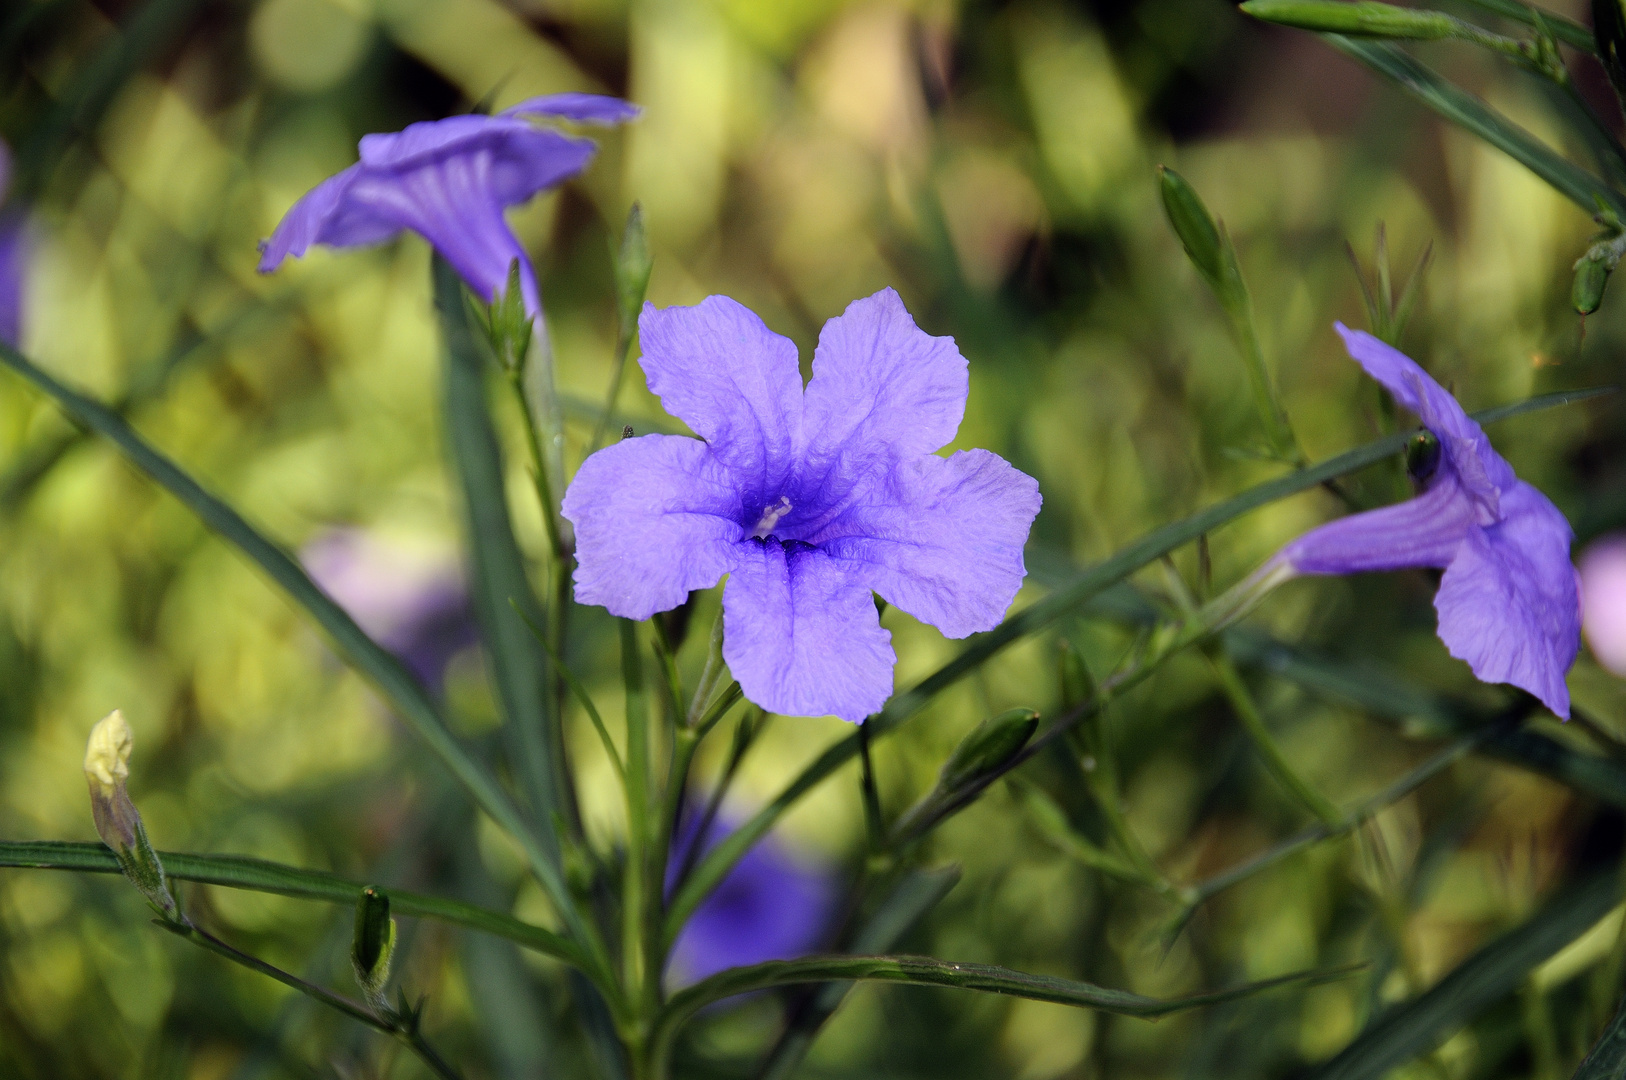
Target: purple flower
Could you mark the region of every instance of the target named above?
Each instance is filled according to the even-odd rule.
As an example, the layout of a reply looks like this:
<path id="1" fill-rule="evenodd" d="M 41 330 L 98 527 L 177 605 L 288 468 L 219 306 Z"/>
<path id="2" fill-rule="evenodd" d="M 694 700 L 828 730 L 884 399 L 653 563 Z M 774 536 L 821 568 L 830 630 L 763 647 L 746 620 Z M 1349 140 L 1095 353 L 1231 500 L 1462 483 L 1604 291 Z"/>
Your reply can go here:
<path id="1" fill-rule="evenodd" d="M 666 977 L 675 985 L 687 985 L 726 969 L 804 955 L 818 948 L 829 928 L 836 898 L 836 882 L 829 870 L 799 859 L 770 837 L 754 845 L 697 908 L 674 942 Z M 699 814 L 686 813 L 674 841 L 666 876 L 666 890 L 672 891 L 698 837 Z M 707 831 L 699 854 L 704 854 L 734 831 L 737 823 L 717 817 Z"/>
<path id="2" fill-rule="evenodd" d="M 1626 677 L 1626 533 L 1616 533 L 1593 542 L 1582 555 L 1579 562 L 1584 631 L 1593 656 L 1601 666 L 1619 676 Z"/>
<path id="3" fill-rule="evenodd" d="M 461 573 L 453 558 L 356 529 L 337 529 L 305 545 L 300 558 L 313 580 L 373 638 L 400 658 L 424 685 L 438 692 L 451 657 L 476 643 L 477 634 Z"/>
<path id="4" fill-rule="evenodd" d="M 270 273 L 285 257 L 302 255 L 312 243 L 344 247 L 381 243 L 406 228 L 422 234 L 451 264 L 478 296 L 488 301 L 506 289 L 511 265 L 518 259 L 525 304 L 533 316 L 541 310 L 535 276 L 525 252 L 505 221 L 504 210 L 579 173 L 594 155 L 594 143 L 530 124 L 522 116 L 548 116 L 586 123 L 615 124 L 634 118 L 640 110 L 624 101 L 598 95 L 571 93 L 531 99 L 494 116 L 464 115 L 413 124 L 398 133 L 364 135 L 359 144 L 360 162 L 318 184 L 292 207 L 263 246 L 259 270 Z"/>
<path id="5" fill-rule="evenodd" d="M 1444 569 L 1435 602 L 1439 635 L 1452 655 L 1467 662 L 1481 681 L 1510 683 L 1531 692 L 1558 716 L 1568 718 L 1569 697 L 1564 678 L 1578 651 L 1580 619 L 1576 574 L 1568 558 L 1572 531 L 1557 508 L 1533 486 L 1520 480 L 1454 398 L 1413 361 L 1369 334 L 1337 325 L 1350 354 L 1438 439 L 1439 456 L 1416 499 L 1331 522 L 1289 543 L 1276 558 L 1303 574 L 1333 574 L 1420 567 Z"/>
<path id="6" fill-rule="evenodd" d="M 855 723 L 881 707 L 891 692 L 895 656 L 870 591 L 953 638 L 994 627 L 1013 599 L 1025 574 L 1022 547 L 1041 502 L 1036 482 L 990 451 L 960 451 L 944 459 L 931 453 L 955 437 L 968 393 L 967 364 L 949 337 L 930 337 L 918 330 L 896 293 L 888 289 L 855 303 L 823 327 L 805 390 L 795 346 L 734 300 L 714 295 L 695 307 L 644 308 L 639 324 L 649 388 L 705 441 L 651 434 L 598 451 L 581 466 L 562 503 L 577 532 L 576 598 L 626 618 L 642 620 L 729 575 L 724 594 L 724 657 L 747 698 L 768 710 L 791 715 L 834 714 Z"/>
<path id="7" fill-rule="evenodd" d="M 25 273 L 29 247 L 25 215 L 16 207 L 0 208 L 0 340 L 14 348 L 20 347 L 25 289 Z M 10 185 L 12 166 L 11 152 L 4 142 L 0 142 L 0 204 L 4 203 Z"/>

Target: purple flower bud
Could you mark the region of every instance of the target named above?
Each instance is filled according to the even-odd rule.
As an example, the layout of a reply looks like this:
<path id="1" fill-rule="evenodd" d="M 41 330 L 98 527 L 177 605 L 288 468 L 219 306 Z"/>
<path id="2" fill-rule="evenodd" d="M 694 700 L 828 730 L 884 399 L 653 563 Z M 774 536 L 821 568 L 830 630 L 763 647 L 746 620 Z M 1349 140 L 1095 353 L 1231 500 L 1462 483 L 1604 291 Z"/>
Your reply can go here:
<path id="1" fill-rule="evenodd" d="M 894 291 L 888 289 L 852 304 L 822 329 L 808 385 L 801 384 L 796 347 L 731 298 L 712 296 L 696 307 L 644 308 L 639 325 L 649 388 L 705 441 L 657 434 L 623 440 L 586 460 L 564 496 L 562 512 L 577 528 L 576 598 L 640 621 L 729 576 L 724 593 L 724 658 L 747 698 L 766 709 L 790 715 L 834 715 L 855 722 L 880 708 L 892 691 L 895 656 L 871 593 L 957 639 L 999 623 L 1025 576 L 1023 546 L 1041 503 L 1037 482 L 986 450 L 960 451 L 944 459 L 932 453 L 956 437 L 968 393 L 967 363 L 950 338 L 921 333 Z"/>
<path id="2" fill-rule="evenodd" d="M 477 641 L 477 633 L 461 572 L 453 557 L 401 544 L 358 529 L 339 529 L 323 535 L 305 546 L 300 557 L 312 579 L 374 639 L 398 656 L 426 687 L 438 691 L 451 658 Z"/>
<path id="3" fill-rule="evenodd" d="M 364 135 L 359 144 L 360 162 L 318 184 L 292 207 L 262 247 L 261 273 L 271 272 L 288 256 L 301 257 L 312 243 L 344 247 L 381 243 L 405 229 L 420 233 L 454 267 L 478 297 L 489 302 L 506 287 L 510 266 L 518 259 L 527 309 L 533 316 L 541 310 L 535 276 L 523 249 L 507 224 L 503 211 L 579 173 L 594 155 L 594 143 L 530 124 L 523 115 L 547 115 L 581 122 L 618 123 L 637 116 L 638 108 L 613 98 L 586 94 L 562 94 L 532 99 L 495 116 L 463 115 L 413 124 L 398 133 Z"/>
<path id="4" fill-rule="evenodd" d="M 836 898 L 836 880 L 830 870 L 797 856 L 770 836 L 753 846 L 697 909 L 676 939 L 666 975 L 674 985 L 687 985 L 731 967 L 799 957 L 817 949 L 830 929 Z M 666 889 L 672 890 L 699 837 L 700 813 L 692 808 L 680 822 L 666 876 Z M 699 854 L 704 854 L 734 831 L 738 823 L 719 814 L 705 834 Z"/>
<path id="5" fill-rule="evenodd" d="M 1519 479 L 1453 397 L 1412 360 L 1367 333 L 1351 330 L 1337 324 L 1349 353 L 1439 440 L 1439 456 L 1416 499 L 1337 520 L 1314 530 L 1287 545 L 1275 558 L 1303 574 L 1337 574 L 1419 567 L 1445 570 L 1435 602 L 1439 635 L 1452 655 L 1467 662 L 1481 681 L 1510 683 L 1532 693 L 1558 716 L 1568 718 L 1569 696 L 1564 678 L 1579 648 L 1580 613 L 1576 573 L 1568 558 L 1572 532 L 1562 514 L 1541 492 Z"/>

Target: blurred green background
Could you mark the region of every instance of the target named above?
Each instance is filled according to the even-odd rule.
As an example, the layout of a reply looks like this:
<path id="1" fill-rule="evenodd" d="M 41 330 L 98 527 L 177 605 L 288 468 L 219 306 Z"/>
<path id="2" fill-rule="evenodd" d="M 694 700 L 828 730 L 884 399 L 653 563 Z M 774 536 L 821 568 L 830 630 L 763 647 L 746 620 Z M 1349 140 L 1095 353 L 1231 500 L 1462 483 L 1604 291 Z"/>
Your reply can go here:
<path id="1" fill-rule="evenodd" d="M 1420 306 L 1402 344 L 1473 408 L 1622 379 L 1626 300 L 1612 295 L 1583 328 L 1568 306 L 1569 268 L 1592 232 L 1586 216 L 1498 152 L 1447 126 L 1308 35 L 1259 27 L 1220 0 L 977 3 L 948 0 L 9 0 L 0 11 L 0 131 L 17 151 L 14 198 L 32 214 L 24 351 L 67 381 L 124 405 L 140 430 L 279 541 L 296 549 L 337 526 L 360 526 L 427 561 L 455 559 L 457 510 L 446 478 L 426 245 L 414 237 L 368 252 L 320 252 L 260 279 L 254 245 L 309 186 L 353 162 L 359 135 L 549 91 L 622 94 L 646 108 L 640 122 L 604 134 L 586 175 L 511 215 L 539 267 L 563 389 L 581 404 L 568 453 L 578 462 L 609 380 L 615 321 L 609 251 L 632 200 L 642 203 L 656 259 L 650 298 L 663 306 L 727 292 L 810 352 L 820 325 L 853 299 L 893 285 L 927 332 L 953 335 L 971 362 L 971 400 L 958 445 L 991 447 L 1040 480 L 1044 497 L 1020 602 L 1152 529 L 1273 475 L 1226 323 L 1163 222 L 1154 166 L 1172 164 L 1201 192 L 1236 240 L 1289 414 L 1315 460 L 1371 439 L 1393 420 L 1330 330 L 1364 321 L 1345 239 L 1368 265 L 1381 221 L 1399 274 L 1434 245 Z M 137 736 L 132 791 L 159 848 L 249 854 L 551 916 L 517 860 L 293 606 L 173 501 L 9 375 L 0 380 L 0 835 L 94 839 L 79 760 L 91 724 L 121 706 Z M 859 988 L 821 1037 L 803 1073 L 811 1077 L 1288 1077 L 1332 1055 L 1385 1003 L 1414 996 L 1584 871 L 1619 858 L 1622 812 L 1525 768 L 1469 755 L 1346 839 L 1320 845 L 1217 897 L 1165 951 L 1166 901 L 1079 865 L 1035 828 L 1019 786 L 998 787 L 934 839 L 930 861 L 962 865 L 964 880 L 908 941 L 905 950 L 1044 971 L 1164 996 L 1353 959 L 1379 959 L 1358 977 L 1148 1024 L 1028 1001 L 913 988 Z M 277 986 L 160 934 L 121 881 L 9 869 L 0 873 L 0 1075 L 24 1077 L 405 1077 L 420 1067 Z M 1308 824 L 1263 769 L 1204 664 L 1183 659 L 1110 712 L 1131 828 L 1175 881 L 1205 878 Z M 439 1043 L 474 1076 L 584 1075 L 559 969 L 437 925 L 409 925 L 399 969 Z M 1566 1076 L 1615 1005 L 1619 911 L 1405 1076 Z M 1250 625 L 1445 694 L 1496 702 L 1434 638 L 1428 575 L 1300 581 L 1272 597 Z M 1268 721 L 1301 771 L 1342 807 L 1372 795 L 1442 745 L 1425 724 L 1387 721 L 1266 674 L 1252 677 Z M 1626 523 L 1626 433 L 1608 400 L 1515 419 L 1492 430 L 1500 449 L 1571 516 L 1583 542 Z M 1055 641 L 1038 637 L 1003 655 L 877 749 L 882 799 L 895 813 L 925 789 L 961 734 L 997 708 L 1058 705 Z M 300 901 L 198 886 L 186 898 L 222 935 L 285 967 L 346 986 L 349 912 Z M 1341 506 L 1317 490 L 1252 514 L 1211 537 L 1215 580 L 1226 584 Z M 784 841 L 835 870 L 856 864 L 864 838 L 855 772 L 827 783 L 786 820 Z M 739 1076 L 771 1036 L 779 1002 L 770 996 L 701 1017 L 681 1058 L 690 1075 Z M 838 720 L 778 720 L 746 761 L 734 801 L 750 810 L 847 729 Z M 1539 134 L 1557 130 L 1531 82 L 1465 47 L 1429 46 L 1425 57 Z M 592 834 L 610 847 L 622 825 L 606 762 L 582 716 L 571 729 Z M 610 622 L 589 617 L 575 663 L 613 716 L 620 696 Z M 1626 733 L 1624 686 L 1583 655 L 1570 685 L 1603 730 Z M 497 722 L 475 651 L 453 661 L 446 691 L 476 739 Z M 1134 634 L 1108 611 L 1062 627 L 1100 675 L 1125 655 Z M 891 609 L 901 684 L 934 670 L 955 646 Z M 511 422 L 512 504 L 533 551 L 542 540 Z M 1358 476 L 1357 497 L 1376 504 L 1405 494 L 1396 468 Z M 1605 738 L 1545 721 L 1541 731 L 1589 753 L 1619 753 Z M 635 425 L 661 414 L 635 374 L 620 403 Z M 1577 65 L 1580 82 L 1619 120 L 1600 75 Z M 719 769 L 727 729 L 703 749 L 702 773 Z M 1066 801 L 1065 777 L 1029 774 Z"/>

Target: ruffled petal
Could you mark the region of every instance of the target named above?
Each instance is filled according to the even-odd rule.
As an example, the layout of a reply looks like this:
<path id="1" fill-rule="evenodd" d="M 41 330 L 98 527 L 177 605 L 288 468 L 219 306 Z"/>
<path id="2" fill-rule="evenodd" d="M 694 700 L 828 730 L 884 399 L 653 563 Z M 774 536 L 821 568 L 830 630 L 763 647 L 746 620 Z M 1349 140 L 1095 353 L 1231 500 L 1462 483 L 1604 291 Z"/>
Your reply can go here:
<path id="1" fill-rule="evenodd" d="M 1424 426 L 1439 439 L 1445 460 L 1461 478 L 1466 492 L 1484 505 L 1479 519 L 1483 525 L 1496 521 L 1498 493 L 1517 482 L 1511 467 L 1495 450 L 1479 425 L 1469 417 L 1453 396 L 1410 358 L 1370 334 L 1335 323 L 1351 357 L 1361 364 L 1370 376 L 1384 386 L 1399 404 L 1416 414 Z"/>
<path id="2" fill-rule="evenodd" d="M 733 515 L 738 502 L 725 473 L 702 442 L 678 436 L 648 435 L 625 440 L 597 452 L 584 461 L 565 494 L 561 511 L 576 529 L 575 595 L 580 604 L 602 605 L 617 616 L 639 620 L 680 605 L 691 591 L 712 586 L 733 567 L 742 530 Z"/>
<path id="3" fill-rule="evenodd" d="M 1471 530 L 1445 573 L 1435 601 L 1439 635 L 1452 655 L 1467 662 L 1481 681 L 1509 683 L 1531 692 L 1559 717 L 1569 716 L 1569 697 L 1564 678 L 1579 648 L 1580 614 L 1576 576 L 1568 556 L 1572 533 L 1566 520 L 1546 497 L 1527 483 L 1519 482 L 1503 493 L 1504 520 L 1488 528 Z"/>
<path id="4" fill-rule="evenodd" d="M 1477 507 L 1452 474 L 1442 476 L 1420 496 L 1404 502 L 1344 517 L 1320 526 L 1289 543 L 1280 554 L 1300 573 L 1326 575 L 1420 567 L 1443 568 L 1450 564 L 1467 533 L 1477 527 Z"/>
<path id="5" fill-rule="evenodd" d="M 954 639 L 991 628 L 1002 619 L 1025 577 L 1023 546 L 1042 502 L 1037 482 L 988 450 L 961 451 L 946 459 L 928 455 L 908 459 L 864 488 L 840 516 L 825 526 L 813 541 L 851 576 L 896 606 Z"/>
<path id="6" fill-rule="evenodd" d="M 851 303 L 843 314 L 827 321 L 821 332 L 806 393 L 805 428 L 808 442 L 804 470 L 811 482 L 846 483 L 881 461 L 935 451 L 953 440 L 963 417 L 968 391 L 967 363 L 951 337 L 933 337 L 919 330 L 896 292 L 890 288 Z"/>
<path id="7" fill-rule="evenodd" d="M 868 587 L 849 578 L 842 563 L 804 545 L 747 540 L 738 545 L 738 562 L 724 589 L 724 658 L 747 699 L 767 710 L 781 714 L 807 716 L 833 715 L 857 723 L 881 708 L 892 692 L 895 657 L 888 631 L 882 628 Z"/>
<path id="8" fill-rule="evenodd" d="M 611 96 L 577 92 L 568 92 L 530 98 L 503 111 L 500 115 L 507 116 L 534 115 L 552 116 L 580 123 L 614 125 L 630 121 L 638 117 L 642 111 L 639 106 Z"/>
<path id="9" fill-rule="evenodd" d="M 659 309 L 647 302 L 640 319 L 641 361 L 650 390 L 659 396 L 667 412 L 683 420 L 710 444 L 716 457 L 733 472 L 743 493 L 752 504 L 770 505 L 783 494 L 802 447 L 802 387 L 795 343 L 773 332 L 753 313 L 729 297 L 710 296 L 697 306 Z"/>

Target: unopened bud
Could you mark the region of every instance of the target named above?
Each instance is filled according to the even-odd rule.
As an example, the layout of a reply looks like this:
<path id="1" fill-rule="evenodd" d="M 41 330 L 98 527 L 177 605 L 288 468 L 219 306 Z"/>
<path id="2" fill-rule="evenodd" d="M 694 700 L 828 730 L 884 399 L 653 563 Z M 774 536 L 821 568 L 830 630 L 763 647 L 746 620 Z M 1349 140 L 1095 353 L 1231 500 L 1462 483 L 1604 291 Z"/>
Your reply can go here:
<path id="1" fill-rule="evenodd" d="M 630 209 L 619 250 L 614 261 L 614 271 L 622 333 L 629 336 L 636 323 L 646 295 L 652 268 L 652 258 L 649 248 L 640 204 L 635 202 Z"/>
<path id="2" fill-rule="evenodd" d="M 1408 474 L 1415 483 L 1421 485 L 1433 475 L 1438 465 L 1441 453 L 1441 447 L 1438 438 L 1428 431 L 1422 431 L 1408 442 L 1406 452 L 1406 467 Z"/>
<path id="3" fill-rule="evenodd" d="M 1576 312 L 1581 315 L 1589 315 L 1597 311 L 1600 306 L 1611 270 L 1607 259 L 1595 257 L 1589 254 L 1576 261 L 1572 291 L 1572 303 Z"/>
<path id="4" fill-rule="evenodd" d="M 982 722 L 965 737 L 942 768 L 939 785 L 941 789 L 952 790 L 996 771 L 1018 753 L 1032 736 L 1038 725 L 1038 712 L 1027 708 L 1015 708 Z"/>
<path id="5" fill-rule="evenodd" d="M 1435 40 L 1456 35 L 1462 28 L 1459 21 L 1442 12 L 1407 8 L 1371 0 L 1247 0 L 1239 9 L 1263 21 L 1307 30 L 1359 36 L 1416 40 Z"/>
<path id="6" fill-rule="evenodd" d="M 114 853 L 126 878 L 136 887 L 159 914 L 171 922 L 179 919 L 178 908 L 168 888 L 164 870 L 148 839 L 140 816 L 128 795 L 129 759 L 133 746 L 132 734 L 120 711 L 116 710 L 95 725 L 88 740 L 84 764 L 96 830 L 103 841 Z"/>
<path id="7" fill-rule="evenodd" d="M 383 991 L 388 980 L 396 939 L 396 925 L 391 917 L 388 897 L 374 886 L 365 887 L 358 899 L 355 917 L 352 962 L 355 976 L 368 1001 L 377 1008 L 387 1008 L 387 1000 Z"/>
<path id="8" fill-rule="evenodd" d="M 1165 166 L 1159 166 L 1161 194 L 1168 220 L 1192 262 L 1213 288 L 1219 289 L 1225 275 L 1225 261 L 1220 233 L 1212 216 L 1194 189 L 1180 174 Z"/>

